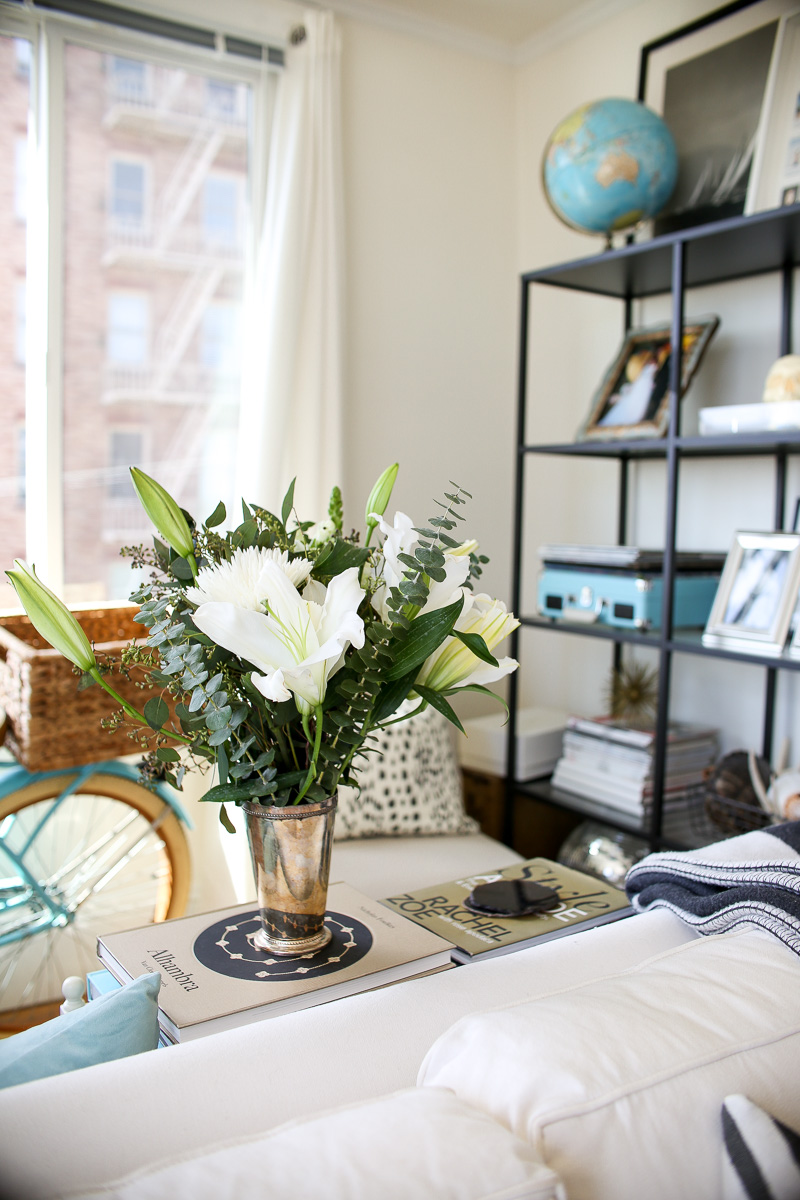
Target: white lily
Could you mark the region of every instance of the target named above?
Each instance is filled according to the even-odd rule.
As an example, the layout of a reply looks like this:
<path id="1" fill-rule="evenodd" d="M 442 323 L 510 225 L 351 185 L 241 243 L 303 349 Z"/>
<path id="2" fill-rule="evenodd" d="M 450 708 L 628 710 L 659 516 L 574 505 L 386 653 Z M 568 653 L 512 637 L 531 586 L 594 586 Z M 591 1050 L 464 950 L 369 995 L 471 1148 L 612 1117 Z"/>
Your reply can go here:
<path id="1" fill-rule="evenodd" d="M 351 568 L 334 577 L 327 588 L 312 580 L 301 595 L 280 565 L 273 560 L 263 564 L 257 584 L 266 612 L 224 601 L 210 601 L 200 605 L 192 618 L 198 628 L 216 643 L 254 666 L 253 682 L 267 699 L 278 702 L 294 698 L 300 712 L 308 712 L 322 704 L 329 678 L 342 666 L 344 652 L 349 644 L 359 648 L 364 645 L 364 624 L 357 611 L 365 593 L 358 583 L 358 568 Z"/>
<path id="2" fill-rule="evenodd" d="M 391 617 L 387 602 L 390 590 L 401 582 L 406 570 L 398 557 L 401 553 L 412 555 L 419 544 L 419 537 L 414 528 L 412 519 L 402 512 L 396 512 L 392 526 L 380 518 L 379 527 L 384 537 L 382 550 L 384 561 L 382 576 L 385 581 L 376 591 L 372 600 L 373 606 L 385 622 Z M 447 577 L 441 582 L 431 580 L 427 599 L 420 612 L 432 611 L 448 606 L 459 599 L 468 576 L 470 567 L 469 553 L 478 547 L 476 542 L 471 541 L 444 551 L 444 569 Z"/>
<path id="3" fill-rule="evenodd" d="M 295 587 L 299 587 L 308 577 L 312 569 L 312 563 L 306 558 L 296 558 L 290 561 L 287 551 L 254 547 L 235 550 L 230 560 L 199 570 L 195 585 L 186 589 L 186 597 L 196 605 L 212 602 L 229 602 L 239 607 L 264 612 L 261 576 L 264 566 L 268 563 L 274 563 L 280 568 Z"/>
<path id="4" fill-rule="evenodd" d="M 465 686 L 473 683 L 486 686 L 510 674 L 519 665 L 514 659 L 507 657 L 499 660 L 497 668 L 482 661 L 456 638 L 450 637 L 424 662 L 416 681 L 436 691 L 442 691 L 455 686 Z M 473 596 L 467 591 L 463 610 L 454 627 L 461 632 L 481 635 L 490 651 L 519 626 L 519 622 L 507 609 L 505 604 L 484 594 Z"/>

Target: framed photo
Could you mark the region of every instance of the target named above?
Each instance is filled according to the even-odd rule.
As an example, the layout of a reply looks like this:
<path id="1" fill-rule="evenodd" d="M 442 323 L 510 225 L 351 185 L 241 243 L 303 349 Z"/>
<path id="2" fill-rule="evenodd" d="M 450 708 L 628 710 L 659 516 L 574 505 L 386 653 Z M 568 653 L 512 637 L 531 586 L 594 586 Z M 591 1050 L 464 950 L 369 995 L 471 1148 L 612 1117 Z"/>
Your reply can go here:
<path id="1" fill-rule="evenodd" d="M 631 438 L 657 438 L 665 435 L 669 419 L 669 377 L 671 353 L 671 325 L 663 324 L 630 330 L 594 397 L 586 420 L 578 432 L 576 440 L 615 440 Z M 686 322 L 684 326 L 681 395 L 685 392 L 719 323 L 715 315 Z"/>
<path id="2" fill-rule="evenodd" d="M 800 198 L 800 9 L 781 19 L 763 107 L 760 134 L 756 150 L 746 208 L 747 213 L 796 204 Z"/>
<path id="3" fill-rule="evenodd" d="M 702 640 L 704 644 L 776 655 L 783 653 L 800 585 L 800 533 L 769 533 L 737 532 L 726 560 Z"/>
<path id="4" fill-rule="evenodd" d="M 655 235 L 755 211 L 755 168 L 763 159 L 762 146 L 769 130 L 769 97 L 775 78 L 783 18 L 799 9 L 798 0 L 737 0 L 643 47 L 640 60 L 639 98 L 663 117 L 675 139 L 679 162 L 678 185 L 666 209 L 656 219 L 653 229 Z M 760 177 L 768 177 L 766 165 Z M 761 207 L 777 207 L 778 201 Z"/>

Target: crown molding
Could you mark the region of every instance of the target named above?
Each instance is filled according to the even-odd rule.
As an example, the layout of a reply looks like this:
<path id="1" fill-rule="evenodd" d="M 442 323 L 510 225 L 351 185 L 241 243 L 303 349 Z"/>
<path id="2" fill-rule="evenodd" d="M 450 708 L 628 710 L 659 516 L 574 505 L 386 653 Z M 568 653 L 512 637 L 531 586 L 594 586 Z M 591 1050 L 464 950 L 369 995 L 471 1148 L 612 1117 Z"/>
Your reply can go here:
<path id="1" fill-rule="evenodd" d="M 595 28 L 633 6 L 639 0 L 588 0 L 581 7 L 515 47 L 511 61 L 518 66 L 526 65 L 568 41 Z"/>
<path id="2" fill-rule="evenodd" d="M 513 65 L 517 48 L 511 43 L 458 26 L 416 13 L 404 12 L 395 5 L 383 3 L 379 0 L 325 0 L 325 7 L 344 17 L 350 18 L 397 33 L 416 38 L 468 54 Z"/>
<path id="3" fill-rule="evenodd" d="M 588 31 L 635 4 L 640 0 L 588 0 L 578 9 L 521 43 L 515 43 L 480 33 L 431 17 L 402 10 L 397 3 L 387 3 L 382 0 L 294 0 L 298 5 L 327 8 L 342 16 L 468 54 L 515 66 L 526 65 L 574 37 Z"/>

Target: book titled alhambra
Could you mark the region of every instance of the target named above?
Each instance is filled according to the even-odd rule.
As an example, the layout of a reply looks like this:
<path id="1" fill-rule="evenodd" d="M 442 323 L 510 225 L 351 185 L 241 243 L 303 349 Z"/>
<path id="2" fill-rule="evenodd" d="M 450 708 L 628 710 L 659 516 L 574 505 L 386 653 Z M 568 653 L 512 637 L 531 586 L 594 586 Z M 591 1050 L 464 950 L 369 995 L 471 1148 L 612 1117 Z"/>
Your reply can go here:
<path id="1" fill-rule="evenodd" d="M 172 1042 L 183 1042 L 261 1019 L 304 1008 L 450 966 L 453 944 L 343 883 L 331 884 L 325 920 L 333 937 L 322 950 L 296 958 L 281 957 L 256 949 L 252 940 L 260 925 L 259 909 L 251 903 L 98 937 L 97 950 L 101 962 L 121 984 L 157 970 L 163 978 L 159 995 L 159 1024 L 164 1035 Z"/>
<path id="2" fill-rule="evenodd" d="M 449 939 L 454 943 L 453 958 L 457 964 L 504 954 L 630 915 L 633 911 L 624 892 L 597 878 L 543 858 L 535 858 L 502 869 L 430 886 L 386 899 L 383 903 L 428 930 Z M 512 917 L 473 912 L 463 902 L 476 885 L 499 879 L 528 879 L 558 891 L 559 903 L 553 908 L 530 916 Z"/>

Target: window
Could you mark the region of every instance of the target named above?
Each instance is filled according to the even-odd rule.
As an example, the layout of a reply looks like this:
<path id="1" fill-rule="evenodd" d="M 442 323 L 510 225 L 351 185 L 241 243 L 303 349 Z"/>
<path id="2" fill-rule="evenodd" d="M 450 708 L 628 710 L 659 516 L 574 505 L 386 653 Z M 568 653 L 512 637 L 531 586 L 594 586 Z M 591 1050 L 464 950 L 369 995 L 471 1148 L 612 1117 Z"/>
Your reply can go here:
<path id="1" fill-rule="evenodd" d="M 111 159 L 111 192 L 109 208 L 110 215 L 115 224 L 141 229 L 145 222 L 145 195 L 146 173 L 144 163 L 123 159 Z"/>
<path id="2" fill-rule="evenodd" d="M 238 364 L 240 339 L 238 338 L 240 317 L 237 305 L 222 302 L 211 304 L 205 311 L 202 323 L 200 353 L 202 365 L 218 372 L 230 374 L 236 370 Z"/>
<path id="3" fill-rule="evenodd" d="M 209 79 L 206 84 L 206 110 L 210 113 L 220 117 L 232 119 L 238 115 L 238 100 L 236 84 Z"/>
<path id="4" fill-rule="evenodd" d="M 9 169 L 9 185 L 0 195 L 0 294 L 7 296 L 8 320 L 0 328 L 0 425 L 23 436 L 0 439 L 0 497 L 7 499 L 0 531 L 0 606 L 16 602 L 1 572 L 16 556 L 35 561 L 47 583 L 68 600 L 97 600 L 128 595 L 128 562 L 119 560 L 119 547 L 149 540 L 152 530 L 138 503 L 128 502 L 127 470 L 136 460 L 189 510 L 206 516 L 219 498 L 236 508 L 235 458 L 239 400 L 238 375 L 227 366 L 238 342 L 245 269 L 241 240 L 254 180 L 264 187 L 269 138 L 252 139 L 252 114 L 267 132 L 276 73 L 258 61 L 114 27 L 66 20 L 52 12 L 0 4 L 0 139 Z M 41 64 L 41 85 L 33 95 L 21 61 Z M 32 311 L 49 313 L 48 321 L 25 322 L 25 298 Z M 34 113 L 29 151 L 26 125 L 30 108 Z M 27 481 L 21 466 L 24 443 L 28 446 Z M 55 161 L 59 170 L 38 169 Z"/>
<path id="5" fill-rule="evenodd" d="M 127 430 L 112 430 L 110 435 L 109 454 L 108 493 L 111 499 L 136 501 L 129 471 L 130 465 L 137 465 L 142 462 L 144 438 L 141 431 Z"/>
<path id="6" fill-rule="evenodd" d="M 27 176 L 28 150 L 26 137 L 16 137 L 14 145 L 14 214 L 18 221 L 25 221 L 27 212 Z"/>
<path id="7" fill-rule="evenodd" d="M 109 363 L 118 366 L 145 366 L 149 358 L 149 298 L 146 294 L 124 293 L 111 293 L 108 298 L 107 358 Z"/>
<path id="8" fill-rule="evenodd" d="M 26 285 L 24 281 L 17 281 L 15 291 L 15 362 L 20 365 L 24 365 L 26 360 Z"/>
<path id="9" fill-rule="evenodd" d="M 112 56 L 109 60 L 109 73 L 112 96 L 118 100 L 133 103 L 143 103 L 149 98 L 149 85 L 147 65 L 141 60 Z"/>
<path id="10" fill-rule="evenodd" d="M 6 299 L 5 321 L 0 324 L 0 427 L 5 433 L 0 437 L 0 500 L 3 516 L 0 526 L 0 606 L 17 605 L 16 595 L 3 574 L 14 559 L 26 555 L 25 439 L 26 400 L 25 332 L 27 172 L 27 124 L 30 101 L 29 65 L 30 61 L 30 42 L 25 38 L 0 35 L 0 148 L 6 168 L 5 185 L 0 191 L 0 295 Z"/>
<path id="11" fill-rule="evenodd" d="M 28 80 L 30 76 L 31 50 L 31 43 L 25 39 L 19 38 L 15 38 L 14 45 L 16 72 L 17 76 L 22 79 Z"/>
<path id="12" fill-rule="evenodd" d="M 230 176 L 209 176 L 205 182 L 203 192 L 203 229 L 208 242 L 229 246 L 235 244 L 238 236 L 239 194 L 237 180 Z"/>

